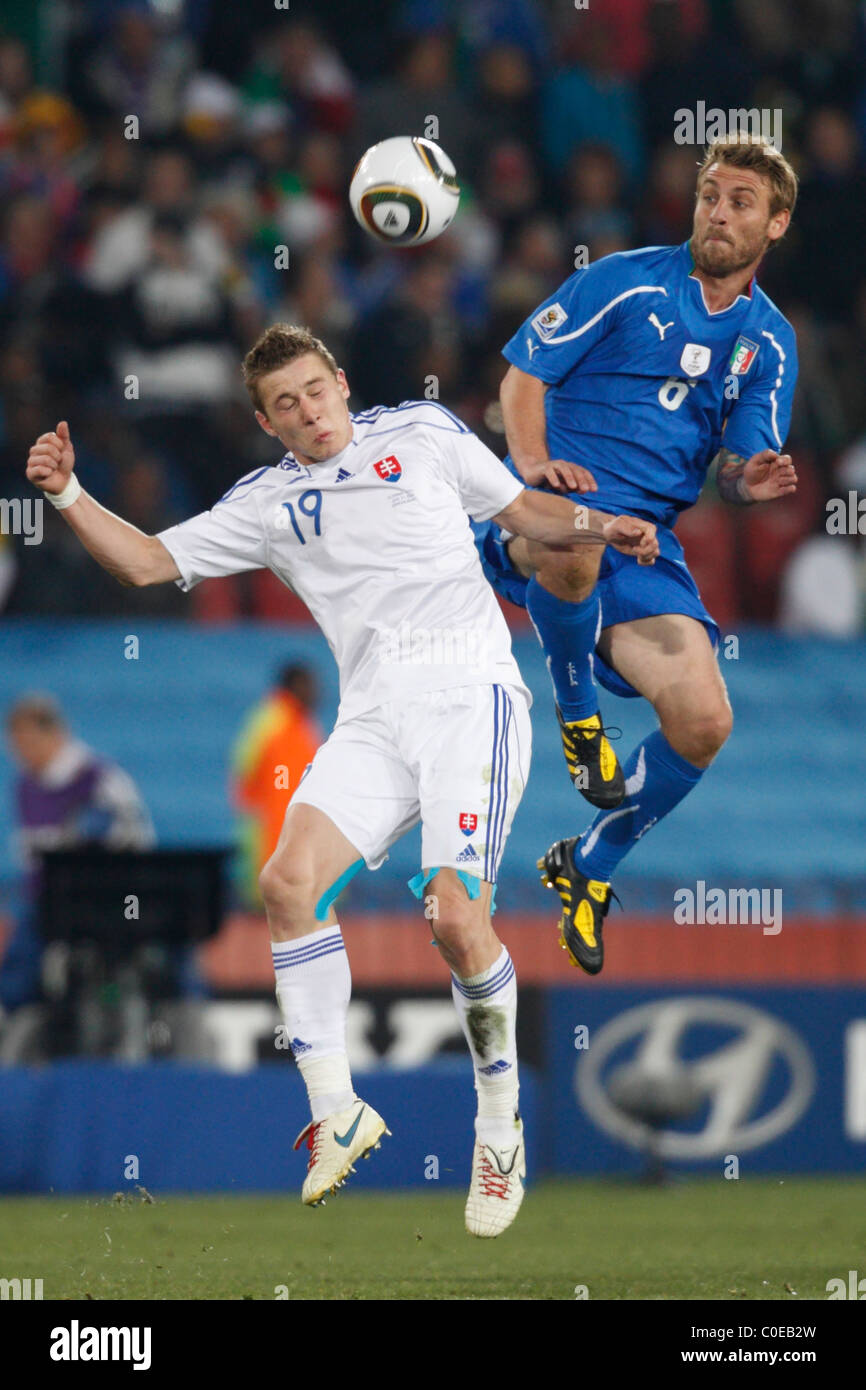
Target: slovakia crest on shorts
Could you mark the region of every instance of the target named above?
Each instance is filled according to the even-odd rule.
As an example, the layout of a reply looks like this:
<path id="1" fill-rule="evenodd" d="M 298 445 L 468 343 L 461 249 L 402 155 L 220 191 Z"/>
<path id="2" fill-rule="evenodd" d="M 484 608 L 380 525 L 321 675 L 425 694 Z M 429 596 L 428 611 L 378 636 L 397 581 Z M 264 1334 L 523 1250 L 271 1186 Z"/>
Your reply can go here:
<path id="1" fill-rule="evenodd" d="M 745 337 L 740 336 L 735 345 L 730 359 L 729 368 L 730 373 L 734 375 L 742 375 L 747 373 L 758 350 L 758 345 Z"/>
<path id="2" fill-rule="evenodd" d="M 478 818 L 476 813 L 463 812 L 459 814 L 458 824 L 461 831 L 467 838 L 477 830 Z"/>
<path id="3" fill-rule="evenodd" d="M 382 479 L 388 482 L 395 482 L 402 476 L 402 467 L 395 456 L 388 456 L 383 459 L 378 461 L 373 465 L 375 473 Z"/>

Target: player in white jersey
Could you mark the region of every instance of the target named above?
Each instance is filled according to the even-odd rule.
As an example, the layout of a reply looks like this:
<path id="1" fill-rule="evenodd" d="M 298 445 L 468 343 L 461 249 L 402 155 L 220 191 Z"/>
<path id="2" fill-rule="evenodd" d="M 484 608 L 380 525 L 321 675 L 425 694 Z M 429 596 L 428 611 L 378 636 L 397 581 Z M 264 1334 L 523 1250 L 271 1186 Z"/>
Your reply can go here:
<path id="1" fill-rule="evenodd" d="M 268 567 L 307 603 L 339 664 L 341 698 L 337 722 L 291 799 L 279 844 L 259 879 L 270 927 L 278 997 L 291 1047 L 307 1088 L 313 1118 L 299 1137 L 311 1150 L 301 1199 L 313 1206 L 344 1182 L 354 1163 L 387 1133 L 383 1119 L 355 1095 L 345 1049 L 351 975 L 333 903 L 355 871 L 380 866 L 397 837 L 422 822 L 422 868 L 410 885 L 426 905 L 436 942 L 452 974 L 452 993 L 473 1061 L 479 1108 L 466 1226 L 475 1235 L 495 1236 L 512 1222 L 522 1199 L 526 1157 L 518 1108 L 515 969 L 491 925 L 492 894 L 505 841 L 528 774 L 531 738 L 529 698 L 511 651 L 508 628 L 480 566 L 467 514 L 480 521 L 493 518 L 513 533 L 555 545 L 610 544 L 651 564 L 658 553 L 653 523 L 598 513 L 559 497 L 526 489 L 456 417 L 433 401 L 348 413 L 349 384 L 326 347 L 306 330 L 275 324 L 244 358 L 244 378 L 262 428 L 288 450 L 280 462 L 245 475 L 211 510 L 149 537 L 104 509 L 78 485 L 68 424 L 41 436 L 30 452 L 26 474 L 58 508 L 89 552 L 122 582 L 137 586 L 173 580 L 187 590 L 204 578 Z"/>

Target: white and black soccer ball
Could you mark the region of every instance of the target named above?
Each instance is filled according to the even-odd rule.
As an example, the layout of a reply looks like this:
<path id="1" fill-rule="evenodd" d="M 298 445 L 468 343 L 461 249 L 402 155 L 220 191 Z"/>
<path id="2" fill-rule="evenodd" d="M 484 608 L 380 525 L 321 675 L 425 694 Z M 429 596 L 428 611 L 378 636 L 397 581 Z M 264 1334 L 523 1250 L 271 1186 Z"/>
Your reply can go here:
<path id="1" fill-rule="evenodd" d="M 358 223 L 376 240 L 394 246 L 413 246 L 432 241 L 448 227 L 458 209 L 460 192 L 455 167 L 445 152 L 433 141 L 423 137 L 397 136 L 378 143 L 365 152 L 354 171 L 349 192 L 351 206 Z"/>

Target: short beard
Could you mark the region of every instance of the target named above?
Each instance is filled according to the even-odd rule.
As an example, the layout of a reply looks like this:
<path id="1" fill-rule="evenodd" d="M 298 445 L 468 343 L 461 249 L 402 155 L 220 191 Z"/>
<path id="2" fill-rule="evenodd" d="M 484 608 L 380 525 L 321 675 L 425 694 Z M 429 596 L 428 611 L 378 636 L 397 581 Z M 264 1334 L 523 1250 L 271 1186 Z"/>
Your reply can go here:
<path id="1" fill-rule="evenodd" d="M 739 273 L 763 256 L 769 243 L 765 237 L 760 243 L 737 255 L 730 243 L 705 241 L 700 246 L 693 234 L 690 246 L 693 261 L 696 267 L 706 274 L 715 278 L 722 278 Z M 715 251 L 722 254 L 720 258 L 716 259 Z M 736 259 L 729 259 L 733 253 Z"/>

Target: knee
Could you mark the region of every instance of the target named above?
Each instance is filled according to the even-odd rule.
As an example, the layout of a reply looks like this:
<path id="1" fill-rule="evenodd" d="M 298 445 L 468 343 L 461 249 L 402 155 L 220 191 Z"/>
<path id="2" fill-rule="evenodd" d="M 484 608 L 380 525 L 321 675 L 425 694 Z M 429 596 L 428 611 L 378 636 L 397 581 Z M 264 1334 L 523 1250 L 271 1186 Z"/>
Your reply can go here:
<path id="1" fill-rule="evenodd" d="M 590 596 L 597 582 L 603 549 L 601 545 L 584 547 L 577 551 L 546 551 L 537 570 L 537 578 L 542 585 L 557 597 L 572 602 L 579 602 Z"/>
<path id="2" fill-rule="evenodd" d="M 668 742 L 681 757 L 699 767 L 707 767 L 722 747 L 732 731 L 733 718 L 730 706 L 725 703 L 710 709 L 697 712 L 685 719 L 681 718 L 667 726 L 663 723 L 662 730 Z"/>
<path id="3" fill-rule="evenodd" d="M 314 905 L 315 881 L 312 867 L 299 858 L 277 858 L 274 854 L 262 868 L 258 881 L 263 901 L 267 910 L 289 917 L 308 913 Z"/>
<path id="4" fill-rule="evenodd" d="M 444 957 L 450 966 L 459 974 L 464 964 L 478 944 L 479 930 L 478 924 L 470 910 L 469 900 L 462 904 L 457 898 L 440 899 L 437 905 L 437 914 L 432 923 L 434 935 Z"/>

